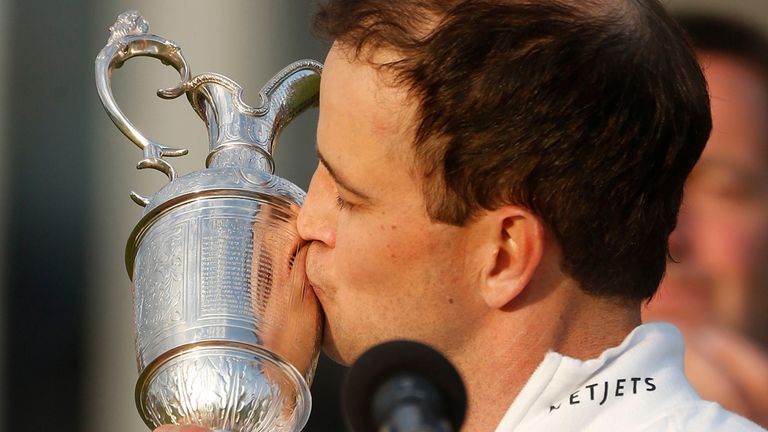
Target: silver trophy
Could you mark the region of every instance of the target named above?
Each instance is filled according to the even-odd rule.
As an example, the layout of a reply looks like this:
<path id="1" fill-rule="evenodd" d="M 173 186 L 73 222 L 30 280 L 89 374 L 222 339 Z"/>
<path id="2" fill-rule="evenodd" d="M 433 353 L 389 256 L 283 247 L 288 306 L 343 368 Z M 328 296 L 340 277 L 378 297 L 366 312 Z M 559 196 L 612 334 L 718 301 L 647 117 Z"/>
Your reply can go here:
<path id="1" fill-rule="evenodd" d="M 148 32 L 148 23 L 135 10 L 120 15 L 95 63 L 97 89 L 105 109 L 117 127 L 144 152 L 137 169 L 156 169 L 166 174 L 171 181 L 151 198 L 132 192 L 130 197 L 146 210 L 128 240 L 125 263 L 133 282 L 138 378 L 135 395 L 139 414 L 151 429 L 163 424 L 194 424 L 229 432 L 296 431 L 305 426 L 311 407 L 309 388 L 316 365 L 322 328 L 321 311 L 304 274 L 304 248 L 296 230 L 296 216 L 305 194 L 300 188 L 274 174 L 273 148 L 282 128 L 308 108 L 317 105 L 322 64 L 309 60 L 295 62 L 278 73 L 261 91 L 262 106 L 250 107 L 241 100 L 242 87 L 224 76 L 209 73 L 193 76 L 177 44 Z M 184 94 L 208 128 L 210 147 L 205 169 L 178 177 L 165 157 L 186 155 L 187 150 L 167 147 L 145 138 L 130 122 L 116 104 L 109 84 L 112 71 L 134 56 L 152 56 L 177 69 L 182 79 L 177 87 L 157 91 L 160 97 L 170 99 Z"/>

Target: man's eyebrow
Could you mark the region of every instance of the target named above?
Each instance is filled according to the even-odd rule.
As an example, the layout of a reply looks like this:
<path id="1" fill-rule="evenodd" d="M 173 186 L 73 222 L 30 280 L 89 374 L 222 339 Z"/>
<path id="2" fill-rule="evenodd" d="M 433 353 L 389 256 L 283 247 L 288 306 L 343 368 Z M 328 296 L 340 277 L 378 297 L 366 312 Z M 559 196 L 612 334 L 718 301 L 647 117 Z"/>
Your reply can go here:
<path id="1" fill-rule="evenodd" d="M 755 170 L 733 161 L 722 158 L 705 156 L 698 161 L 696 169 L 692 173 L 691 178 L 695 178 L 696 174 L 701 172 L 705 173 L 715 171 L 725 172 L 726 173 L 742 183 L 753 186 L 757 185 L 765 181 L 764 171 L 760 170 Z"/>
<path id="2" fill-rule="evenodd" d="M 371 199 L 368 195 L 360 191 L 353 187 L 336 172 L 323 156 L 319 149 L 316 146 L 316 153 L 320 163 L 324 166 L 336 183 L 346 190 L 363 199 L 370 201 Z"/>

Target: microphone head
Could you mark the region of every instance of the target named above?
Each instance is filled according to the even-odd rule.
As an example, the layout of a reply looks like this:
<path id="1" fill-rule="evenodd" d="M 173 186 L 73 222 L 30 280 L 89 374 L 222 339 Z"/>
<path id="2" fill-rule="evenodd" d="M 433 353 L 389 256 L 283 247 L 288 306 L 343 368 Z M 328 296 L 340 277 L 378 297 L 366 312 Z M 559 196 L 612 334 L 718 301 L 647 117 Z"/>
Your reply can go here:
<path id="1" fill-rule="evenodd" d="M 416 376 L 425 380 L 433 386 L 442 399 L 444 412 L 440 413 L 450 423 L 453 430 L 458 432 L 463 422 L 466 411 L 467 397 L 462 379 L 452 364 L 441 354 L 429 346 L 414 341 L 392 341 L 375 346 L 364 353 L 351 367 L 347 374 L 342 391 L 342 405 L 348 425 L 352 431 L 374 431 L 380 429 L 374 416 L 374 397 L 379 389 L 391 379 L 400 375 Z"/>

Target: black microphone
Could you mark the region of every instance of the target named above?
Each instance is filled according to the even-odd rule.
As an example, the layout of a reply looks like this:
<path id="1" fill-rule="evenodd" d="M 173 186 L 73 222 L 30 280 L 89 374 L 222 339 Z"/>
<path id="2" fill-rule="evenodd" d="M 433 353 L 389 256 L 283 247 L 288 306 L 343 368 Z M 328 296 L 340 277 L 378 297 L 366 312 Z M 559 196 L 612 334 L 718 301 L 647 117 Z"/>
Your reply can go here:
<path id="1" fill-rule="evenodd" d="M 461 377 L 451 363 L 437 351 L 420 343 L 409 341 L 395 341 L 378 345 L 365 352 L 351 367 L 347 374 L 342 392 L 343 409 L 349 428 L 355 432 L 451 432 L 459 430 L 465 417 L 467 398 Z"/>

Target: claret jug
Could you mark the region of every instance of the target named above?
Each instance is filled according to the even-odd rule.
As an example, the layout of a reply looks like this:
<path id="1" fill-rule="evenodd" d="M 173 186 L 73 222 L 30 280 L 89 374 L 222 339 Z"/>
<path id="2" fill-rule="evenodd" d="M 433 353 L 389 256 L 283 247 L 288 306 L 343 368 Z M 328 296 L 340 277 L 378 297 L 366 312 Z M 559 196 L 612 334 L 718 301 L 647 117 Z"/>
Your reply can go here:
<path id="1" fill-rule="evenodd" d="M 273 149 L 282 129 L 304 110 L 317 105 L 322 65 L 312 60 L 297 61 L 280 71 L 260 90 L 261 104 L 257 108 L 243 103 L 241 86 L 224 76 L 210 73 L 193 76 L 179 46 L 170 40 L 148 33 L 148 24 L 135 10 L 120 15 L 111 30 L 109 41 L 96 58 L 96 85 L 104 108 L 117 127 L 144 152 L 136 167 L 162 171 L 171 181 L 151 197 L 132 192 L 130 196 L 145 212 L 129 237 L 126 252 L 126 266 L 134 288 L 135 338 L 139 376 L 136 387 L 136 403 L 141 416 L 150 429 L 165 424 L 193 424 L 228 432 L 298 431 L 307 423 L 311 405 L 309 390 L 317 360 L 322 327 L 321 311 L 304 274 L 304 248 L 296 229 L 296 217 L 305 192 L 288 181 L 274 175 Z M 136 55 L 154 57 L 175 68 L 182 78 L 176 87 L 157 91 L 160 98 L 186 96 L 195 112 L 206 123 L 211 146 L 203 169 L 179 177 L 166 158 L 185 155 L 187 150 L 165 146 L 146 138 L 126 117 L 115 102 L 110 86 L 111 72 Z"/>

